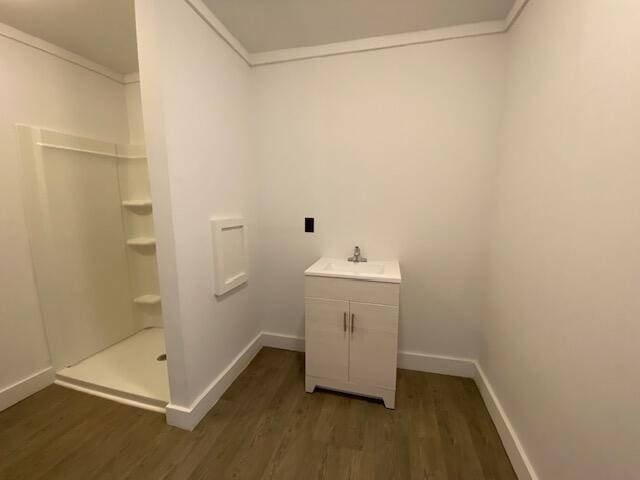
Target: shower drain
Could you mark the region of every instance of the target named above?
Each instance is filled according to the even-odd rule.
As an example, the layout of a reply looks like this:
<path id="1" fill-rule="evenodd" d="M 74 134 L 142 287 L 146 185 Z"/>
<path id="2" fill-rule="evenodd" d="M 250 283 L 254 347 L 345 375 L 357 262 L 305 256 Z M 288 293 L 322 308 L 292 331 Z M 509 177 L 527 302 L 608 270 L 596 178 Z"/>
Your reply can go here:
<path id="1" fill-rule="evenodd" d="M 167 357 L 166 353 L 164 353 L 162 354 L 157 357 L 157 361 L 166 361 Z"/>

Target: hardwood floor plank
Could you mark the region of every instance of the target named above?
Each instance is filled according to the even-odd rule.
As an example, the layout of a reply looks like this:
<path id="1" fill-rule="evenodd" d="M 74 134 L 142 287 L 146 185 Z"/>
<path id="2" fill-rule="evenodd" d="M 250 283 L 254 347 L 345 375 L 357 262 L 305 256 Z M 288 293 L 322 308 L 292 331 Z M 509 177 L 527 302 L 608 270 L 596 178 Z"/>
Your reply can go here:
<path id="1" fill-rule="evenodd" d="M 105 408 L 107 415 L 101 424 L 99 429 L 92 429 L 90 425 L 83 425 L 83 428 L 75 432 L 75 436 L 83 439 L 71 453 L 61 457 L 59 462 L 55 463 L 51 468 L 45 469 L 43 475 L 31 477 L 44 479 L 51 478 L 99 478 L 111 458 L 121 459 L 129 449 L 136 449 L 134 439 L 140 436 L 140 432 L 146 432 L 157 420 L 155 415 L 138 409 L 134 410 L 125 406 L 117 405 L 113 409 Z M 93 461 L 87 462 L 88 457 Z"/>
<path id="2" fill-rule="evenodd" d="M 444 459 L 444 453 L 439 432 L 433 398 L 430 394 L 425 396 L 425 392 L 429 392 L 430 384 L 425 380 L 425 375 L 418 372 L 408 372 L 407 397 L 410 402 L 408 406 L 411 416 L 408 435 L 413 439 L 410 445 L 411 479 L 422 479 L 426 478 L 435 480 L 446 479 L 447 475 Z"/>
<path id="3" fill-rule="evenodd" d="M 322 440 L 315 440 L 318 431 L 321 410 L 325 401 L 329 401 L 326 394 L 320 392 L 316 394 L 305 394 L 300 396 L 284 427 L 285 431 L 273 454 L 267 467 L 261 478 L 266 479 L 308 478 L 325 456 L 326 448 L 329 443 L 325 436 Z M 334 430 L 334 424 L 327 431 L 321 430 L 321 435 L 332 435 Z"/>
<path id="4" fill-rule="evenodd" d="M 450 377 L 442 375 L 434 375 L 430 378 L 435 387 L 433 391 L 438 425 L 443 447 L 445 464 L 447 469 L 447 476 L 451 479 L 464 479 L 485 478 L 475 450 L 467 424 L 464 417 L 458 407 L 459 403 L 455 397 L 457 393 L 451 384 L 456 381 L 455 377 Z"/>
<path id="5" fill-rule="evenodd" d="M 108 428 L 108 419 L 116 409 L 117 404 L 110 402 L 101 408 L 91 410 L 82 420 L 77 422 L 70 428 L 63 431 L 45 445 L 41 445 L 37 450 L 28 451 L 21 459 L 2 471 L 0 476 L 6 478 L 29 480 L 43 476 L 47 471 L 58 463 L 65 460 L 69 456 L 73 455 L 79 446 L 86 442 L 93 442 L 97 436 L 101 435 L 103 429 Z"/>
<path id="6" fill-rule="evenodd" d="M 95 397 L 89 397 L 61 387 L 53 385 L 47 388 L 47 395 L 39 396 L 33 396 L 25 400 L 31 408 L 27 409 L 26 415 L 30 415 L 40 407 L 48 413 L 45 417 L 35 414 L 33 418 L 26 422 L 17 430 L 10 428 L 14 437 L 3 440 L 3 446 L 0 450 L 0 478 L 7 478 L 13 465 L 24 462 L 29 456 L 40 457 L 44 451 L 57 443 L 59 439 L 99 412 L 104 411 L 105 406 Z M 51 409 L 47 406 L 48 395 L 52 392 L 57 392 L 65 398 L 64 402 Z M 107 402 L 107 408 L 113 402 Z"/>
<path id="7" fill-rule="evenodd" d="M 477 455 L 486 478 L 505 479 L 511 479 L 515 477 L 515 473 L 510 463 L 501 460 L 506 457 L 506 452 L 501 442 L 496 428 L 483 402 L 477 387 L 471 379 L 459 379 L 457 383 L 460 394 L 458 398 L 462 401 L 459 406 L 467 421 Z"/>
<path id="8" fill-rule="evenodd" d="M 269 352 L 264 349 L 256 356 L 250 367 L 242 373 L 230 387 L 224 395 L 188 437 L 173 456 L 174 460 L 167 467 L 164 472 L 153 478 L 164 479 L 181 479 L 188 478 L 197 467 L 203 457 L 234 418 L 238 411 L 246 402 L 251 401 L 250 396 L 242 393 L 251 389 L 255 383 L 264 375 L 271 362 L 267 357 Z M 165 442 L 161 442 L 156 449 L 161 455 Z"/>
<path id="9" fill-rule="evenodd" d="M 150 412 L 143 412 L 146 414 L 133 426 L 123 426 L 124 433 L 121 443 L 113 445 L 113 450 L 111 454 L 97 453 L 103 458 L 99 468 L 96 468 L 96 473 L 91 477 L 84 477 L 99 480 L 130 478 L 131 474 L 139 463 L 144 462 L 153 451 L 153 440 L 158 436 L 165 439 L 164 445 L 174 445 L 189 434 L 167 425 L 161 415 Z"/>
<path id="10" fill-rule="evenodd" d="M 48 387 L 0 414 L 0 476 L 3 480 L 74 479 L 120 480 L 249 479 L 275 480 L 324 479 L 388 480 L 427 479 L 511 480 L 516 478 L 492 421 L 472 380 L 403 370 L 398 370 L 397 410 L 387 410 L 380 401 L 320 390 L 310 395 L 304 391 L 304 354 L 264 347 L 192 433 L 167 426 L 162 415 L 137 409 L 55 386 Z"/>
<path id="11" fill-rule="evenodd" d="M 259 478 L 266 467 L 279 441 L 285 433 L 281 426 L 286 424 L 287 418 L 295 406 L 299 397 L 297 393 L 300 389 L 304 389 L 304 384 L 296 373 L 299 369 L 295 357 L 291 356 L 288 360 L 286 369 L 283 369 L 283 380 L 275 394 L 270 400 L 268 405 L 257 420 L 254 431 L 246 436 L 240 447 L 238 452 L 226 470 L 226 476 L 230 478 Z"/>
<path id="12" fill-rule="evenodd" d="M 224 473 L 228 466 L 239 452 L 245 438 L 252 433 L 256 426 L 262 413 L 276 393 L 280 385 L 285 379 L 286 370 L 274 366 L 266 370 L 265 378 L 260 381 L 256 380 L 245 394 L 250 400 L 243 404 L 230 423 L 221 434 L 217 442 L 213 444 L 205 456 L 188 478 L 195 480 L 200 480 L 210 478 L 225 478 Z M 264 381 L 266 377 L 269 381 Z"/>

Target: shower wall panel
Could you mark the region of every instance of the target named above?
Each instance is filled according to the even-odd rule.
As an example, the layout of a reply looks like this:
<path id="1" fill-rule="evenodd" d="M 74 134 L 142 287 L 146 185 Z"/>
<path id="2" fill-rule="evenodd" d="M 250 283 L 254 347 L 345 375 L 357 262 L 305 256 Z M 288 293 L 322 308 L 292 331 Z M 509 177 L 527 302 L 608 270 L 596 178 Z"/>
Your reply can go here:
<path id="1" fill-rule="evenodd" d="M 35 272 L 43 318 L 53 364 L 56 369 L 73 364 L 139 331 L 142 327 L 132 314 L 131 293 L 118 172 L 118 159 L 115 153 L 115 145 L 27 127 L 17 127 L 24 174 L 26 212 Z"/>

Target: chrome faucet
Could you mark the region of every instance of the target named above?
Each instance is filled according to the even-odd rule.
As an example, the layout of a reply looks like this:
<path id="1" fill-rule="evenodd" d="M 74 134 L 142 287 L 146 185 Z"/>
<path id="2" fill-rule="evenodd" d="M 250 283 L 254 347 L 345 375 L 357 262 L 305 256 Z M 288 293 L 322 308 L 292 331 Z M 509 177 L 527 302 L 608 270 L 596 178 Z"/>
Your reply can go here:
<path id="1" fill-rule="evenodd" d="M 367 262 L 367 258 L 361 256 L 360 250 L 360 246 L 355 246 L 353 256 L 348 258 L 348 261 L 351 262 L 357 263 L 362 262 Z"/>

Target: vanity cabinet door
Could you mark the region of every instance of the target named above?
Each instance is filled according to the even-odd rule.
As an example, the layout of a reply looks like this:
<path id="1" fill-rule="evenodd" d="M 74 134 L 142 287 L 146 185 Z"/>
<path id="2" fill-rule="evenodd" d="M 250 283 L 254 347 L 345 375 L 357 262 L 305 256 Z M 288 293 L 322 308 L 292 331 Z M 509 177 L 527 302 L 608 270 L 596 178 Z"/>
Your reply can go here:
<path id="1" fill-rule="evenodd" d="M 346 381 L 348 377 L 349 337 L 348 323 L 349 319 L 349 302 L 340 300 L 331 300 L 315 298 L 305 298 L 305 353 L 306 374 L 316 377 Z"/>
<path id="2" fill-rule="evenodd" d="M 397 353 L 398 307 L 354 302 L 350 302 L 350 343 L 349 382 L 377 386 L 391 389 L 395 389 L 396 381 Z"/>

